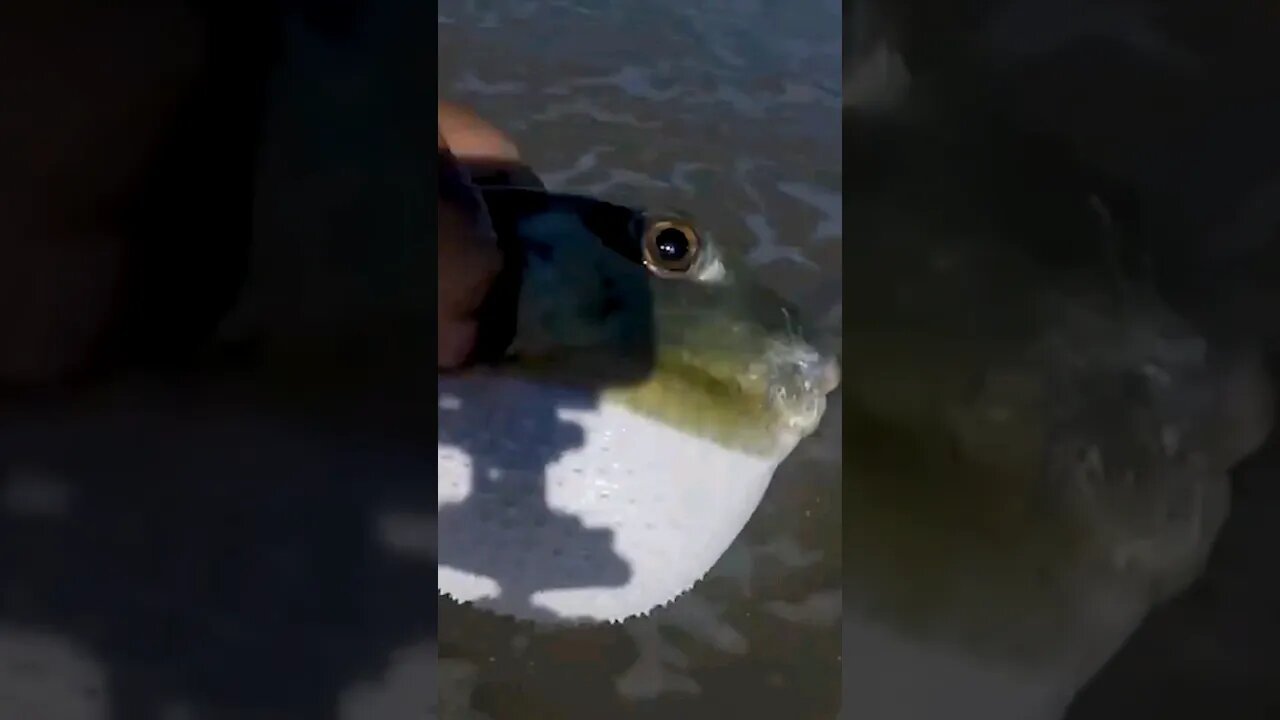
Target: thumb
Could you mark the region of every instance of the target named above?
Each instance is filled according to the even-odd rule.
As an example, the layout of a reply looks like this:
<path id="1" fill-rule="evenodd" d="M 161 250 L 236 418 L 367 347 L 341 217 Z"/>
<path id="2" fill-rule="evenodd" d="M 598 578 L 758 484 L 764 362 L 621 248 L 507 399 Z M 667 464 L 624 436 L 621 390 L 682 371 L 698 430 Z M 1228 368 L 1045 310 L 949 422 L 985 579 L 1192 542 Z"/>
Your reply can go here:
<path id="1" fill-rule="evenodd" d="M 504 133 L 469 110 L 446 102 L 438 102 L 438 140 L 440 148 L 446 148 L 462 163 L 514 163 L 520 161 L 520 153 L 514 142 Z"/>

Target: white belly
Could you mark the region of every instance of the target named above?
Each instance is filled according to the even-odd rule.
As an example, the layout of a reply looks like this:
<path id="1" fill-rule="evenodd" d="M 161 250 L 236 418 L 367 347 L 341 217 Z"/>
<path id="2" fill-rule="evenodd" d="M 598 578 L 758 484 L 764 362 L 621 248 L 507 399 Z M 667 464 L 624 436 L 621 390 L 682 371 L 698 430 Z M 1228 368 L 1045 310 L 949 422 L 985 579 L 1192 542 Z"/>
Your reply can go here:
<path id="1" fill-rule="evenodd" d="M 442 594 L 517 618 L 565 621 L 616 621 L 647 612 L 678 597 L 704 576 L 732 543 L 760 503 L 776 468 L 786 454 L 764 459 L 728 449 L 678 431 L 614 405 L 597 405 L 590 394 L 492 377 L 481 379 L 441 378 L 439 388 L 438 507 L 438 587 Z"/>

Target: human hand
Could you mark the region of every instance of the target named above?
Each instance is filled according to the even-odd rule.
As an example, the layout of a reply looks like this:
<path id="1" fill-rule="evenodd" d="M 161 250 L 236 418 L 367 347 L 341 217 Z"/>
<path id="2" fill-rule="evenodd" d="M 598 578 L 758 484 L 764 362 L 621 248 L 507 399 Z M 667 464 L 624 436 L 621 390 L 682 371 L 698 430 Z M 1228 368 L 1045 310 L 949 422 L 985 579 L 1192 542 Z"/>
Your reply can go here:
<path id="1" fill-rule="evenodd" d="M 439 209 L 437 231 L 438 259 L 438 369 L 453 368 L 464 362 L 474 346 L 477 333 L 475 314 L 500 268 L 501 259 L 483 203 L 463 168 L 467 164 L 517 163 L 519 159 L 518 151 L 510 139 L 495 128 L 468 111 L 441 101 L 438 106 Z"/>

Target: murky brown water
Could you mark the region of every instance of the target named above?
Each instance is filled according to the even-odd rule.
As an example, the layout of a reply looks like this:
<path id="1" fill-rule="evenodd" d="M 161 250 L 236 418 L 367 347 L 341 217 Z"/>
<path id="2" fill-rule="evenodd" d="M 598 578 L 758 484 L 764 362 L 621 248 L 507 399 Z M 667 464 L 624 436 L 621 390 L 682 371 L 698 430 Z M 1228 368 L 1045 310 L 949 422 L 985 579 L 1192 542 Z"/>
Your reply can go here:
<path id="1" fill-rule="evenodd" d="M 688 210 L 729 251 L 743 259 L 826 333 L 828 347 L 838 347 L 841 310 L 840 7 L 835 3 L 720 2 L 691 5 L 624 2 L 441 2 L 439 6 L 440 96 L 471 106 L 514 136 L 527 160 L 552 188 L 588 193 L 623 202 Z M 840 684 L 840 402 L 834 399 L 823 428 L 784 464 L 751 524 L 706 580 L 671 606 L 618 626 L 547 631 L 442 602 L 439 618 L 439 716 L 445 718 L 751 717 L 832 718 L 838 709 Z"/>

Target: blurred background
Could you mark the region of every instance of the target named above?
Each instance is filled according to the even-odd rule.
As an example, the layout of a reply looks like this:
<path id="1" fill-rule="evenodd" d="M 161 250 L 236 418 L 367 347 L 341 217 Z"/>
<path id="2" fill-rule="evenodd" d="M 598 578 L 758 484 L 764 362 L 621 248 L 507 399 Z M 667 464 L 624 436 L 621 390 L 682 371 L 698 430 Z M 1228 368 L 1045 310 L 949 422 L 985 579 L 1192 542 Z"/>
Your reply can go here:
<path id="1" fill-rule="evenodd" d="M 1076 287 L 1122 287 L 1172 311 L 1187 330 L 1205 340 L 1207 352 L 1274 368 L 1280 320 L 1280 79 L 1265 70 L 1280 62 L 1276 6 L 1264 3 L 1236 2 L 1033 0 L 934 2 L 915 0 L 848 0 L 844 6 L 845 187 L 851 269 L 904 260 L 884 248 L 949 235 L 974 263 L 976 277 L 1003 277 L 1002 286 L 950 298 L 986 318 L 989 340 L 1012 322 L 1001 308 L 1028 303 L 1024 284 L 1082 283 Z M 1229 513 L 1195 578 L 1161 601 L 1071 701 L 1066 716 L 1074 720 L 1171 717 L 1265 718 L 1280 712 L 1277 606 L 1280 590 L 1269 555 L 1280 510 L 1275 447 L 1270 441 L 1255 451 L 1251 444 L 1230 463 Z M 898 717 L 870 700 L 866 666 L 847 663 L 845 712 L 848 718 Z M 885 288 L 869 271 L 847 281 L 855 308 L 879 301 Z M 920 711 L 915 717 L 959 717 L 996 704 L 972 697 L 950 710 Z M 1268 395 L 1261 379 L 1223 405 L 1238 410 Z M 1258 417 L 1245 432 L 1265 436 L 1271 421 Z M 845 333 L 876 320 L 874 309 L 850 322 Z M 1012 272 L 997 268 L 1014 256 L 1029 263 Z M 1113 415 L 1138 407 L 1135 402 L 1112 406 Z"/>

